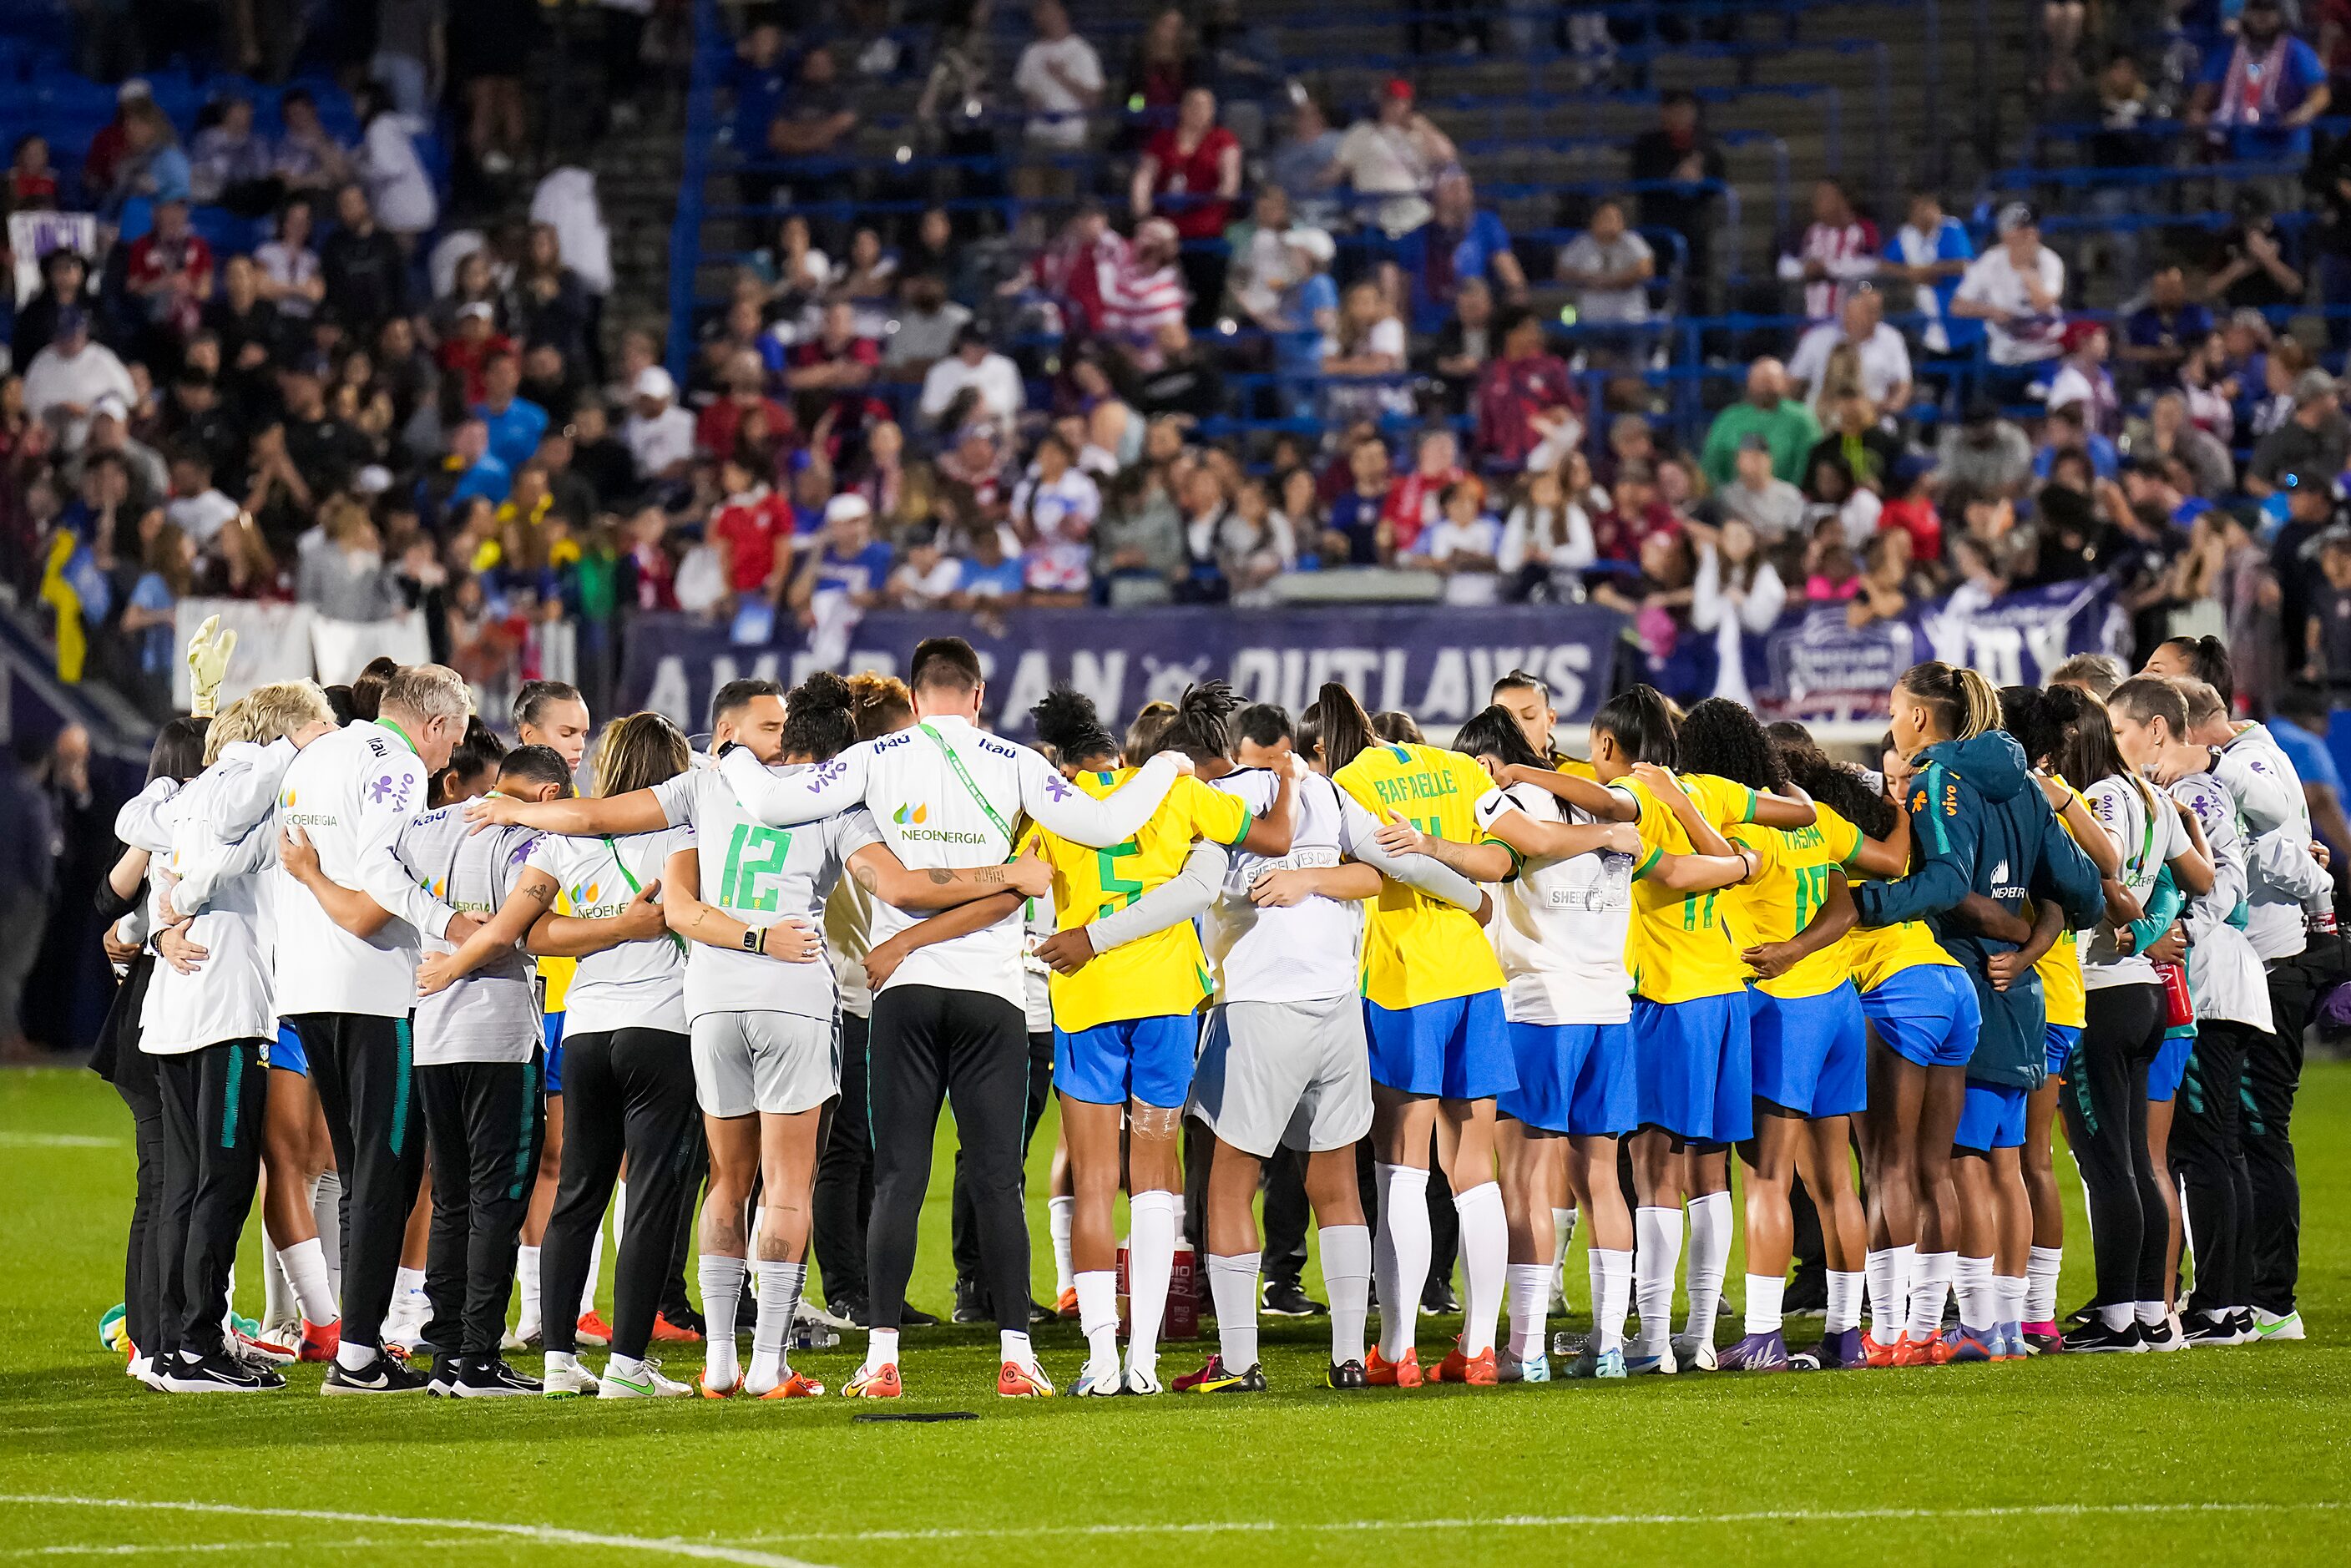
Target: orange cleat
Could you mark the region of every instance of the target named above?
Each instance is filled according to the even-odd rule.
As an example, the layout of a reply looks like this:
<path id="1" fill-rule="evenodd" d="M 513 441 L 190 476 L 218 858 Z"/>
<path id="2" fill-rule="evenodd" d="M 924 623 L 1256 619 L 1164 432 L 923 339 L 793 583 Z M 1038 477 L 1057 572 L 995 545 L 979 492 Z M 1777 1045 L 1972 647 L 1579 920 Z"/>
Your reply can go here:
<path id="1" fill-rule="evenodd" d="M 879 1368 L 860 1368 L 841 1389 L 841 1397 L 893 1399 L 902 1396 L 903 1389 L 899 1370 L 894 1363 Z"/>
<path id="2" fill-rule="evenodd" d="M 1076 1321 L 1080 1314 L 1077 1293 L 1073 1288 L 1061 1291 L 1055 1307 L 1055 1315 L 1062 1321 Z"/>
<path id="3" fill-rule="evenodd" d="M 722 1400 L 731 1398 L 742 1390 L 739 1382 L 722 1389 L 713 1389 L 706 1384 L 706 1374 L 696 1374 L 695 1385 L 701 1397 L 709 1400 Z"/>
<path id="4" fill-rule="evenodd" d="M 826 1391 L 823 1385 L 797 1371 L 790 1371 L 785 1380 L 770 1390 L 758 1396 L 761 1400 L 809 1398 L 821 1396 Z"/>
<path id="5" fill-rule="evenodd" d="M 577 1322 L 576 1330 L 578 1343 L 600 1347 L 610 1346 L 613 1332 L 609 1323 L 596 1311 L 581 1314 Z"/>
<path id="6" fill-rule="evenodd" d="M 1896 1359 L 1906 1342 L 1906 1337 L 1900 1334 L 1890 1343 L 1876 1340 L 1872 1333 L 1865 1332 L 1863 1338 L 1864 1359 L 1866 1367 L 1880 1368 L 1896 1364 Z"/>
<path id="7" fill-rule="evenodd" d="M 1040 1367 L 1029 1367 L 1013 1361 L 1003 1361 L 1000 1365 L 998 1392 L 1001 1398 L 1039 1398 L 1054 1396 L 1057 1391 Z"/>
<path id="8" fill-rule="evenodd" d="M 1456 1346 L 1427 1376 L 1429 1382 L 1489 1385 L 1498 1385 L 1499 1377 L 1495 1354 L 1490 1348 L 1473 1358 L 1464 1354 L 1457 1338 Z"/>
<path id="9" fill-rule="evenodd" d="M 657 1312 L 651 1333 L 651 1339 L 659 1342 L 680 1343 L 701 1343 L 705 1336 L 699 1332 L 672 1323 L 665 1316 Z"/>
<path id="10" fill-rule="evenodd" d="M 303 1363 L 325 1363 L 332 1360 L 340 1347 L 340 1320 L 323 1325 L 312 1324 L 305 1319 L 301 1323 L 298 1357 Z"/>
<path id="11" fill-rule="evenodd" d="M 1399 1360 L 1391 1362 L 1384 1358 L 1374 1344 L 1370 1351 L 1365 1368 L 1366 1385 L 1382 1387 L 1416 1388 L 1423 1384 L 1423 1373 L 1417 1362 L 1416 1348 L 1408 1347 Z"/>
<path id="12" fill-rule="evenodd" d="M 1912 1339 L 1907 1333 L 1896 1348 L 1891 1364 L 1896 1367 L 1938 1366 L 1946 1364 L 1952 1359 L 1953 1348 L 1939 1334 L 1924 1341 Z"/>

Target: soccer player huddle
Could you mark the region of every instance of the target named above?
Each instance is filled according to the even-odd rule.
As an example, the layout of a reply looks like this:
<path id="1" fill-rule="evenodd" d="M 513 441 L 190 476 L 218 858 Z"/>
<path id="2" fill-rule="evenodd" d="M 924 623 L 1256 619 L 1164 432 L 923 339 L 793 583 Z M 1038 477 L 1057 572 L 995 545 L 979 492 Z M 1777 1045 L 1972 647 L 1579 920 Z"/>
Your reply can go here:
<path id="1" fill-rule="evenodd" d="M 110 953 L 126 973 L 97 1061 L 134 1112 L 140 1174 L 116 1342 L 141 1383 L 175 1393 L 282 1389 L 286 1362 L 329 1360 L 323 1393 L 801 1398 L 827 1391 L 791 1362 L 813 1249 L 832 1313 L 869 1331 L 845 1396 L 899 1397 L 906 1295 L 942 1105 L 955 1108 L 958 1321 L 996 1321 L 1003 1396 L 1054 1395 L 1029 1331 L 1059 1314 L 1083 1333 L 1077 1396 L 1264 1391 L 1259 1310 L 1322 1311 L 1269 1270 L 1270 1232 L 1313 1215 L 1337 1389 L 1571 1378 L 1922 1365 L 2294 1339 L 2299 1209 L 2288 1127 L 2313 991 L 2335 974 L 2332 886 L 2294 768 L 2264 726 L 2232 720 L 2227 653 L 2214 639 L 2168 642 L 2135 678 L 2101 655 L 2070 661 L 2040 690 L 1924 663 L 1892 687 L 1876 769 L 1832 759 L 1803 729 L 1712 698 L 1682 712 L 1647 685 L 1615 695 L 1591 719 L 1587 761 L 1562 756 L 1542 684 L 1513 673 L 1443 749 L 1333 683 L 1296 717 L 1209 682 L 1136 715 L 1123 733 L 1073 690 L 1036 706 L 1033 748 L 989 732 L 981 662 L 959 638 L 923 642 L 906 676 L 733 681 L 714 694 L 705 747 L 650 711 L 611 720 L 594 742 L 577 691 L 537 682 L 517 699 L 511 750 L 483 727 L 454 671 L 381 663 L 350 689 L 282 682 L 210 711 L 230 650 L 206 629 L 190 649 L 200 715 L 165 727 L 144 792 L 121 811 Z M 1159 1343 L 1186 1236 L 1203 1246 L 1217 1350 L 1198 1371 L 1161 1380 Z M 1461 1333 L 1424 1368 L 1417 1323 L 1433 1262 L 1432 1176 L 1449 1195 L 1464 1285 Z M 2061 1113 L 2087 1196 L 2096 1290 L 2059 1321 L 2063 1224 L 2051 1139 Z M 1060 1300 L 1033 1303 L 1023 1169 L 1050 1092 L 1060 1099 L 1050 1211 Z M 1803 1210 L 1815 1213 L 1826 1310 L 1819 1342 L 1792 1350 L 1783 1309 Z M 267 1244 L 265 1319 L 230 1311 L 237 1240 L 258 1195 Z M 1546 1333 L 1577 1226 L 1588 1238 L 1591 1333 Z M 1736 1157 L 1746 1234 L 1742 1333 L 1719 1349 Z M 606 1216 L 619 1237 L 610 1322 L 594 1306 Z M 691 1383 L 663 1372 L 653 1342 L 702 1343 Z M 691 1236 L 701 1310 L 681 1278 Z"/>

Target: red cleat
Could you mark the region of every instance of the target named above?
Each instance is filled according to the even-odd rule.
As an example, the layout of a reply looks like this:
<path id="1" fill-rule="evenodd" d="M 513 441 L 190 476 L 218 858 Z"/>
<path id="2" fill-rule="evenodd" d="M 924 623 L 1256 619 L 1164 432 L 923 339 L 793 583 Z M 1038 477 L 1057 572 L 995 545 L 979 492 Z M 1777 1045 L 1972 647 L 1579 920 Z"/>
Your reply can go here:
<path id="1" fill-rule="evenodd" d="M 1368 1386 L 1416 1388 L 1422 1385 L 1424 1375 L 1417 1362 L 1416 1348 L 1408 1347 L 1399 1360 L 1390 1363 L 1374 1345 L 1371 1350 L 1365 1367 L 1365 1380 Z"/>
<path id="2" fill-rule="evenodd" d="M 700 1343 L 705 1336 L 699 1332 L 674 1324 L 663 1314 L 657 1313 L 651 1333 L 651 1339 L 659 1342 L 680 1343 Z"/>
<path id="3" fill-rule="evenodd" d="M 825 1392 L 824 1385 L 797 1371 L 793 1371 L 775 1387 L 758 1396 L 762 1400 L 798 1399 L 821 1396 Z"/>
<path id="4" fill-rule="evenodd" d="M 1880 1368 L 1896 1364 L 1896 1357 L 1906 1342 L 1905 1337 L 1898 1333 L 1896 1341 L 1890 1343 L 1880 1342 L 1874 1337 L 1874 1333 L 1865 1333 L 1863 1339 L 1864 1360 L 1866 1367 Z"/>
<path id="5" fill-rule="evenodd" d="M 893 1364 L 876 1369 L 861 1368 L 841 1390 L 842 1397 L 893 1399 L 902 1396 L 903 1387 L 898 1367 Z"/>
<path id="6" fill-rule="evenodd" d="M 1206 1364 L 1196 1372 L 1177 1375 L 1171 1383 L 1170 1387 L 1176 1392 L 1188 1392 L 1199 1385 L 1225 1375 L 1220 1355 L 1212 1354 Z"/>
<path id="7" fill-rule="evenodd" d="M 1013 1361 L 1004 1361 L 1000 1364 L 998 1392 L 1001 1398 L 1040 1398 L 1054 1396 L 1057 1391 L 1040 1367 L 1029 1367 Z"/>
<path id="8" fill-rule="evenodd" d="M 1060 1292 L 1055 1308 L 1055 1315 L 1062 1321 L 1076 1321 L 1080 1315 L 1077 1294 L 1073 1287 Z"/>
<path id="9" fill-rule="evenodd" d="M 1427 1376 L 1431 1383 L 1450 1383 L 1494 1386 L 1499 1381 L 1496 1358 L 1491 1347 L 1475 1358 L 1465 1355 L 1457 1339 L 1456 1346 Z"/>
<path id="10" fill-rule="evenodd" d="M 580 1314 L 577 1322 L 576 1330 L 578 1343 L 595 1347 L 610 1346 L 613 1332 L 609 1323 L 596 1311 Z"/>
<path id="11" fill-rule="evenodd" d="M 1906 1334 L 1896 1346 L 1891 1364 L 1896 1367 L 1938 1366 L 1949 1364 L 1954 1354 L 1952 1346 L 1938 1334 L 1924 1341 L 1915 1340 Z"/>
<path id="12" fill-rule="evenodd" d="M 332 1360 L 340 1347 L 340 1320 L 324 1325 L 318 1325 L 303 1320 L 298 1353 L 298 1360 L 305 1363 L 325 1363 Z"/>

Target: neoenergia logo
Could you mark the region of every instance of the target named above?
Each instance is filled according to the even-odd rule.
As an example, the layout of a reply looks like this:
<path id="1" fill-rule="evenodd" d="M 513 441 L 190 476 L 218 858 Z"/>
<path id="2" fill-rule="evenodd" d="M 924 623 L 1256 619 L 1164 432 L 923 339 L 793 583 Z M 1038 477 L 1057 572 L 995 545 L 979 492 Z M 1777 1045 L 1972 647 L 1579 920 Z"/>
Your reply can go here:
<path id="1" fill-rule="evenodd" d="M 910 803 L 902 805 L 893 816 L 893 822 L 902 827 L 922 824 L 927 821 L 927 803 Z"/>

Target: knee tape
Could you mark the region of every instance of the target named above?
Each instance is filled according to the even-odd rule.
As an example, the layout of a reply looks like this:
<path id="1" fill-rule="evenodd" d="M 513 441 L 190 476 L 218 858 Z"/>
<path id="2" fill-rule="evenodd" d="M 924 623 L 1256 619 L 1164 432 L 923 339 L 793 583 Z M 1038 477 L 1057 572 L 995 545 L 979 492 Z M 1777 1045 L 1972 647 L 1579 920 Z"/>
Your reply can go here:
<path id="1" fill-rule="evenodd" d="M 1182 1118 L 1181 1107 L 1158 1107 L 1131 1102 L 1129 1119 L 1131 1133 L 1134 1137 L 1159 1140 L 1172 1140 L 1179 1134 Z"/>

